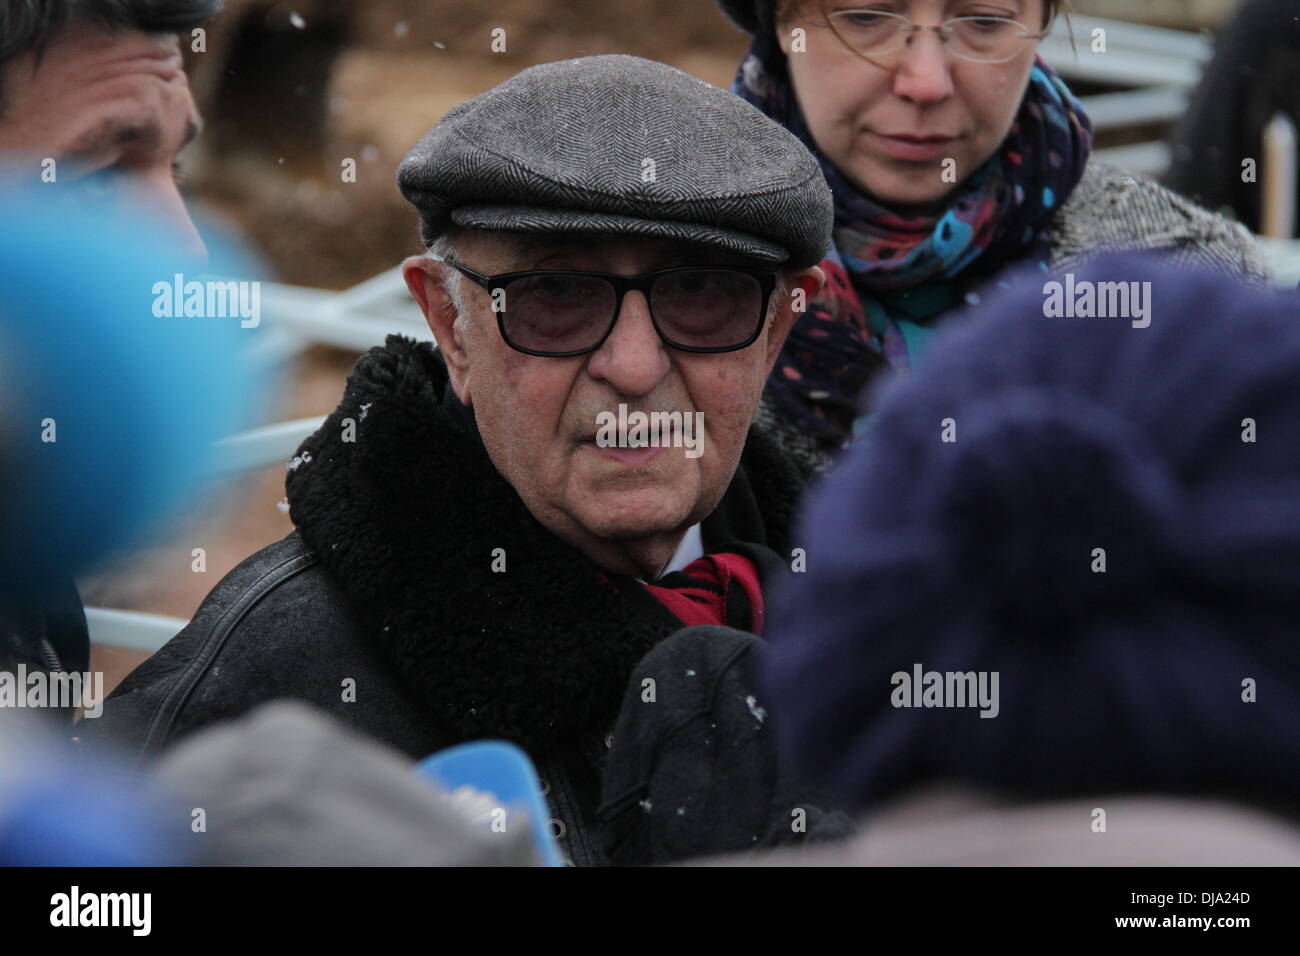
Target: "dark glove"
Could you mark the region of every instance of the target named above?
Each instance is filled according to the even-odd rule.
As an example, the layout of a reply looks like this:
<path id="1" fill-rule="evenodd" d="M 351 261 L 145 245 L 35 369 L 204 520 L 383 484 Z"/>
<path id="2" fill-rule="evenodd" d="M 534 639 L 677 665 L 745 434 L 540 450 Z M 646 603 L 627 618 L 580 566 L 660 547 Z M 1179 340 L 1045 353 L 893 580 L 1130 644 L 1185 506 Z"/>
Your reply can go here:
<path id="1" fill-rule="evenodd" d="M 848 836 L 851 821 L 841 812 L 828 812 L 820 799 L 782 772 L 773 745 L 769 716 L 754 694 L 753 657 L 764 641 L 750 634 L 724 627 L 704 626 L 681 629 L 651 650 L 632 671 L 605 764 L 599 818 L 604 826 L 610 863 L 625 865 L 661 863 L 705 855 Z"/>

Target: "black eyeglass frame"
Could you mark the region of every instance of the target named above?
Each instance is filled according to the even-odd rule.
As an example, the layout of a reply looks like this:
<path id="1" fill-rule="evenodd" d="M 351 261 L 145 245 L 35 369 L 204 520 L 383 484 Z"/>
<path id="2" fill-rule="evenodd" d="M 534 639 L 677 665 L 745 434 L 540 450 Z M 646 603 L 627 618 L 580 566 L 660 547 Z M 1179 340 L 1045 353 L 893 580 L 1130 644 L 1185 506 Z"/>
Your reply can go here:
<path id="1" fill-rule="evenodd" d="M 469 268 L 451 257 L 443 257 L 438 260 L 449 265 L 487 291 L 489 295 L 518 279 L 540 276 L 569 276 L 599 278 L 609 282 L 617 295 L 614 310 L 608 326 L 598 341 L 588 348 L 562 352 L 546 352 L 520 346 L 511 340 L 504 327 L 505 310 L 496 310 L 499 332 L 507 345 L 519 352 L 540 357 L 572 357 L 591 353 L 599 349 L 611 334 L 620 316 L 625 295 L 630 290 L 640 291 L 645 297 L 652 324 L 661 340 L 670 347 L 686 352 L 700 354 L 716 354 L 741 350 L 753 344 L 761 333 L 777 281 L 778 270 L 734 265 L 693 265 L 672 267 L 632 276 L 581 270 L 526 270 L 488 276 Z M 758 280 L 762 297 L 754 330 L 744 341 L 734 346 L 718 347 L 697 347 L 678 344 L 666 335 L 655 317 L 650 293 L 653 283 L 661 276 L 685 271 L 729 271 L 743 273 Z"/>

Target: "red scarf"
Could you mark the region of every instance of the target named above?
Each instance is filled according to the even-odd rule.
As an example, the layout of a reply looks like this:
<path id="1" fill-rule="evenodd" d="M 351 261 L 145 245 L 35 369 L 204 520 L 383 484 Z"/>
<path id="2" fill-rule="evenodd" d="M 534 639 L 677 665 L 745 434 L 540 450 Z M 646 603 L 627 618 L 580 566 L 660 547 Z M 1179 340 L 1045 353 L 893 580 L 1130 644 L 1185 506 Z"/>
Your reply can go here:
<path id="1" fill-rule="evenodd" d="M 687 626 L 707 624 L 726 625 L 762 635 L 764 622 L 764 605 L 759 576 L 753 562 L 740 554 L 725 552 L 698 558 L 680 571 L 666 575 L 654 583 L 645 585 L 648 591 Z"/>

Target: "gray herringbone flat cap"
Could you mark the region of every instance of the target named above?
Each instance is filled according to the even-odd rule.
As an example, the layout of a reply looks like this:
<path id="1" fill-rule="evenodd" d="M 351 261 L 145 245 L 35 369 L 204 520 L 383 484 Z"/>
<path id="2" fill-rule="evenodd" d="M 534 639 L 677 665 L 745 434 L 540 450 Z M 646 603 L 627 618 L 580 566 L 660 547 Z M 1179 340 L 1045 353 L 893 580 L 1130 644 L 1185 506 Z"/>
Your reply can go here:
<path id="1" fill-rule="evenodd" d="M 398 170 L 399 188 L 420 213 L 422 237 L 427 245 L 453 224 L 463 227 L 516 232 L 568 232 L 633 235 L 697 241 L 763 262 L 801 268 L 817 263 L 828 249 L 833 216 L 831 195 L 816 160 L 797 138 L 742 99 L 666 65 L 627 55 L 603 55 L 537 65 L 451 110 L 408 154 Z"/>

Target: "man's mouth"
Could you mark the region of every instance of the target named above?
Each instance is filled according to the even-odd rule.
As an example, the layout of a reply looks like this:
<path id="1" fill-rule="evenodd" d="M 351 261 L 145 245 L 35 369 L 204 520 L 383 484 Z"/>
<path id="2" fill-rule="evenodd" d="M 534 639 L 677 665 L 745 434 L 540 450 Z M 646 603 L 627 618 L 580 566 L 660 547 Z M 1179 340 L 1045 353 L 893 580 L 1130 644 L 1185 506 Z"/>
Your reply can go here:
<path id="1" fill-rule="evenodd" d="M 589 432 L 579 441 L 607 459 L 630 465 L 647 465 L 663 448 L 681 448 L 688 458 L 697 458 L 703 452 L 704 432 L 704 414 L 700 412 L 628 410 L 626 404 L 620 403 L 617 411 L 603 410 L 596 417 L 597 427 L 594 434 Z"/>
<path id="2" fill-rule="evenodd" d="M 593 437 L 582 444 L 603 458 L 612 461 L 631 466 L 643 466 L 648 464 L 653 460 L 664 450 L 663 446 L 636 447 L 600 446 Z"/>

